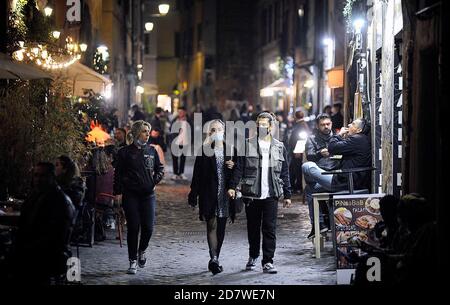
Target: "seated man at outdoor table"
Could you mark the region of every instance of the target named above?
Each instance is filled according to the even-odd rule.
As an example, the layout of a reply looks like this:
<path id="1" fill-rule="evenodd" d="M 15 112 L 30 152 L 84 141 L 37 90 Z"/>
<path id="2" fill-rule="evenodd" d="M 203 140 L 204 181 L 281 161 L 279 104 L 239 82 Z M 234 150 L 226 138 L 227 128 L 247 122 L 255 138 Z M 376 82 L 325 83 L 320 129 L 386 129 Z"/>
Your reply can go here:
<path id="1" fill-rule="evenodd" d="M 317 166 L 326 171 L 334 170 L 340 168 L 340 161 L 329 154 L 328 147 L 329 143 L 334 133 L 331 119 L 329 115 L 325 113 L 322 113 L 316 119 L 316 127 L 306 141 L 305 150 L 306 158 L 308 162 L 302 165 L 302 171 L 306 174 L 311 166 Z M 308 235 L 308 239 L 316 235 L 313 223 L 313 218 L 314 212 L 311 194 L 311 189 L 312 185 L 307 183 L 305 190 L 309 192 L 309 197 L 307 201 L 309 209 L 309 214 L 312 227 L 310 234 Z M 324 216 L 321 210 L 319 217 L 320 221 L 320 232 L 326 232 L 328 229 L 324 222 Z M 304 180 L 308 183 L 306 175 Z"/>
<path id="2" fill-rule="evenodd" d="M 341 155 L 342 157 L 340 169 L 344 170 L 358 168 L 371 167 L 371 154 L 370 139 L 368 133 L 368 127 L 365 119 L 360 118 L 355 120 L 346 128 L 342 128 L 338 135 L 333 135 L 329 141 L 328 148 L 328 153 L 332 155 Z M 309 205 L 312 205 L 313 199 L 312 194 L 323 192 L 335 192 L 348 190 L 348 177 L 344 174 L 322 175 L 322 173 L 326 171 L 313 162 L 306 162 L 302 168 L 307 185 L 305 189 L 305 197 Z M 355 189 L 363 189 L 368 187 L 370 180 L 370 171 L 353 173 L 353 177 Z"/>
<path id="3" fill-rule="evenodd" d="M 67 259 L 71 256 L 70 249 L 70 236 L 74 221 L 75 213 L 75 208 L 70 199 L 61 189 L 56 182 L 55 166 L 51 163 L 41 162 L 33 170 L 33 189 L 30 196 L 24 203 L 21 210 L 17 240 L 16 257 L 17 261 L 13 265 L 16 280 L 21 282 L 25 281 L 40 284 L 49 284 L 52 278 L 57 278 L 66 272 Z"/>

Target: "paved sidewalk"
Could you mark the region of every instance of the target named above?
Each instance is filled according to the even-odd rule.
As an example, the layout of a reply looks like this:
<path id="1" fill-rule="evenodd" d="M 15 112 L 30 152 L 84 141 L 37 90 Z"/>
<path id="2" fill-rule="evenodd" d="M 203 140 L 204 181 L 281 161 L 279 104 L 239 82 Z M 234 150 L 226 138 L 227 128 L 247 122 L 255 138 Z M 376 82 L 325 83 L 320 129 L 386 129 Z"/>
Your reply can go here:
<path id="1" fill-rule="evenodd" d="M 108 232 L 108 239 L 95 245 L 91 248 L 80 248 L 80 255 L 82 270 L 82 284 L 159 284 L 234 285 L 272 284 L 309 285 L 336 284 L 335 262 L 330 243 L 326 244 L 326 248 L 321 259 L 317 260 L 313 257 L 313 247 L 311 241 L 305 239 L 310 230 L 307 206 L 302 203 L 300 198 L 294 197 L 294 207 L 285 210 L 280 203 L 277 232 L 277 246 L 274 262 L 279 272 L 273 275 L 263 273 L 259 262 L 257 270 L 245 272 L 244 268 L 248 258 L 248 248 L 245 211 L 238 215 L 235 223 L 228 225 L 220 260 L 225 272 L 213 276 L 207 269 L 209 258 L 205 223 L 198 220 L 198 209 L 194 210 L 187 205 L 187 196 L 189 189 L 189 181 L 176 182 L 169 179 L 172 174 L 171 159 L 167 158 L 166 177 L 161 185 L 157 187 L 157 219 L 153 236 L 148 249 L 148 263 L 146 268 L 138 270 L 136 275 L 125 274 L 128 265 L 126 240 L 122 249 L 115 237 L 115 231 Z M 188 158 L 186 166 L 186 174 L 190 180 L 192 173 L 193 158 Z"/>

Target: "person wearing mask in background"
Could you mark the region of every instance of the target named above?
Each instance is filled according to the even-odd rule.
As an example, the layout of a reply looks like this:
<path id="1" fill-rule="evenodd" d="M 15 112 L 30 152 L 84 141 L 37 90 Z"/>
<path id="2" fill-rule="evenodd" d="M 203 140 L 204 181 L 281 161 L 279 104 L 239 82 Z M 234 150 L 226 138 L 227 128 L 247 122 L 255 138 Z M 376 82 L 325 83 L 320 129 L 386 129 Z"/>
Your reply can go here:
<path id="1" fill-rule="evenodd" d="M 275 274 L 277 270 L 273 263 L 276 246 L 276 225 L 278 209 L 278 200 L 284 195 L 284 207 L 291 207 L 291 195 L 288 164 L 287 159 L 287 153 L 283 143 L 273 138 L 271 133 L 275 123 L 275 116 L 268 112 L 263 112 L 258 115 L 256 122 L 257 126 L 257 137 L 250 138 L 245 141 L 245 156 L 238 156 L 228 194 L 232 198 L 236 198 L 236 189 L 239 185 L 243 200 L 246 205 L 247 226 L 249 245 L 249 258 L 245 270 L 254 270 L 260 253 L 261 243 L 261 230 L 263 238 L 262 246 L 263 254 L 262 264 L 264 273 Z"/>
<path id="2" fill-rule="evenodd" d="M 220 120 L 217 119 L 210 122 L 208 128 L 207 137 L 204 143 L 202 153 L 196 157 L 191 188 L 188 198 L 188 203 L 193 207 L 199 204 L 199 219 L 206 221 L 207 239 L 209 248 L 210 260 L 208 264 L 208 269 L 214 274 L 221 273 L 223 269 L 219 262 L 219 257 L 225 234 L 226 223 L 228 218 L 234 221 L 236 211 L 232 201 L 227 195 L 227 191 L 232 175 L 237 153 L 234 150 L 231 157 L 230 154 L 232 147 L 228 147 L 224 140 L 225 124 Z M 213 154 L 206 154 L 207 150 L 213 150 Z"/>
<path id="3" fill-rule="evenodd" d="M 127 232 L 128 254 L 130 264 L 127 274 L 136 274 L 138 265 L 143 269 L 147 264 L 146 252 L 153 230 L 155 215 L 156 202 L 155 187 L 162 179 L 164 175 L 164 168 L 154 147 L 147 144 L 150 136 L 151 125 L 147 122 L 143 121 L 137 121 L 132 125 L 131 134 L 133 138 L 133 143 L 119 150 L 114 178 L 114 193 L 117 201 L 121 201 L 125 213 L 127 224 Z M 138 244 L 139 230 L 140 232 L 140 240 Z"/>
<path id="4" fill-rule="evenodd" d="M 309 133 L 309 128 L 304 119 L 304 113 L 301 111 L 295 111 L 295 117 L 296 121 L 292 129 L 291 134 L 289 140 L 288 149 L 289 166 L 290 180 L 292 191 L 292 193 L 303 193 L 302 170 L 303 153 L 294 153 L 298 140 L 305 140 Z"/>

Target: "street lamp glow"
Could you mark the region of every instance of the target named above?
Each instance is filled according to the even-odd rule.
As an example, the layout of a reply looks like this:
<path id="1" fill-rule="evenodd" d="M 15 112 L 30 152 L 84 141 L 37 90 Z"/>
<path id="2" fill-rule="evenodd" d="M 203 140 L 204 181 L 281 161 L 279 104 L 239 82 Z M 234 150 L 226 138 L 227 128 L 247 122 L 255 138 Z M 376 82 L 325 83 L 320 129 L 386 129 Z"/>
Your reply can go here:
<path id="1" fill-rule="evenodd" d="M 298 15 L 299 17 L 303 17 L 304 15 L 304 10 L 305 9 L 302 8 L 298 9 Z"/>
<path id="2" fill-rule="evenodd" d="M 136 87 L 136 93 L 139 94 L 143 94 L 145 91 L 143 87 L 139 85 L 137 86 Z"/>
<path id="3" fill-rule="evenodd" d="M 271 63 L 269 66 L 270 70 L 274 72 L 277 71 L 277 63 Z"/>
<path id="4" fill-rule="evenodd" d="M 53 10 L 52 8 L 47 6 L 47 7 L 44 8 L 44 12 L 45 16 L 49 17 L 50 16 L 52 15 Z"/>
<path id="5" fill-rule="evenodd" d="M 88 46 L 86 45 L 88 44 L 83 43 L 79 45 L 80 49 L 82 52 L 86 52 Z"/>
<path id="6" fill-rule="evenodd" d="M 112 86 L 113 86 L 112 84 L 108 84 L 105 89 L 104 96 L 107 99 L 111 99 L 112 95 Z"/>
<path id="7" fill-rule="evenodd" d="M 146 22 L 145 25 L 145 29 L 147 32 L 151 32 L 153 30 L 154 26 L 155 25 L 151 22 Z"/>
<path id="8" fill-rule="evenodd" d="M 323 45 L 327 46 L 331 46 L 333 44 L 333 40 L 330 38 L 324 38 L 323 41 Z"/>
<path id="9" fill-rule="evenodd" d="M 159 11 L 161 15 L 165 15 L 169 12 L 170 6 L 169 4 L 161 4 L 158 6 L 159 10 Z"/>
<path id="10" fill-rule="evenodd" d="M 312 88 L 314 85 L 314 80 L 307 80 L 304 85 L 304 87 L 308 88 Z"/>
<path id="11" fill-rule="evenodd" d="M 104 45 L 99 45 L 101 46 L 97 47 L 97 49 L 100 53 L 104 53 L 107 52 L 108 48 L 108 47 Z"/>
<path id="12" fill-rule="evenodd" d="M 53 31 L 52 34 L 52 35 L 55 39 L 59 39 L 61 32 L 57 31 Z"/>
<path id="13" fill-rule="evenodd" d="M 360 32 L 363 27 L 365 23 L 365 20 L 361 18 L 359 18 L 355 20 L 354 19 L 353 26 L 356 32 Z"/>

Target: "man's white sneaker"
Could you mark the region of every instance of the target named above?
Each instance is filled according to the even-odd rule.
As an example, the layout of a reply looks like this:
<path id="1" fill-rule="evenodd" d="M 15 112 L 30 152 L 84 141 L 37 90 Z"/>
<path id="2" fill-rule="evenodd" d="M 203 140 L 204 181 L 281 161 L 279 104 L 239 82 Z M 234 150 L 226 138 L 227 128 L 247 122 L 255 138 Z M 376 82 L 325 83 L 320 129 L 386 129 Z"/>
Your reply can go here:
<path id="1" fill-rule="evenodd" d="M 136 274 L 137 272 L 137 261 L 135 260 L 130 260 L 130 266 L 127 271 L 127 274 Z"/>
<path id="2" fill-rule="evenodd" d="M 272 263 L 267 263 L 265 264 L 264 264 L 263 268 L 263 272 L 266 273 L 274 274 L 277 273 L 277 270 Z"/>
<path id="3" fill-rule="evenodd" d="M 183 174 L 182 174 L 178 176 L 181 178 L 179 179 L 183 180 L 187 180 L 188 179 L 187 176 L 186 176 Z"/>

